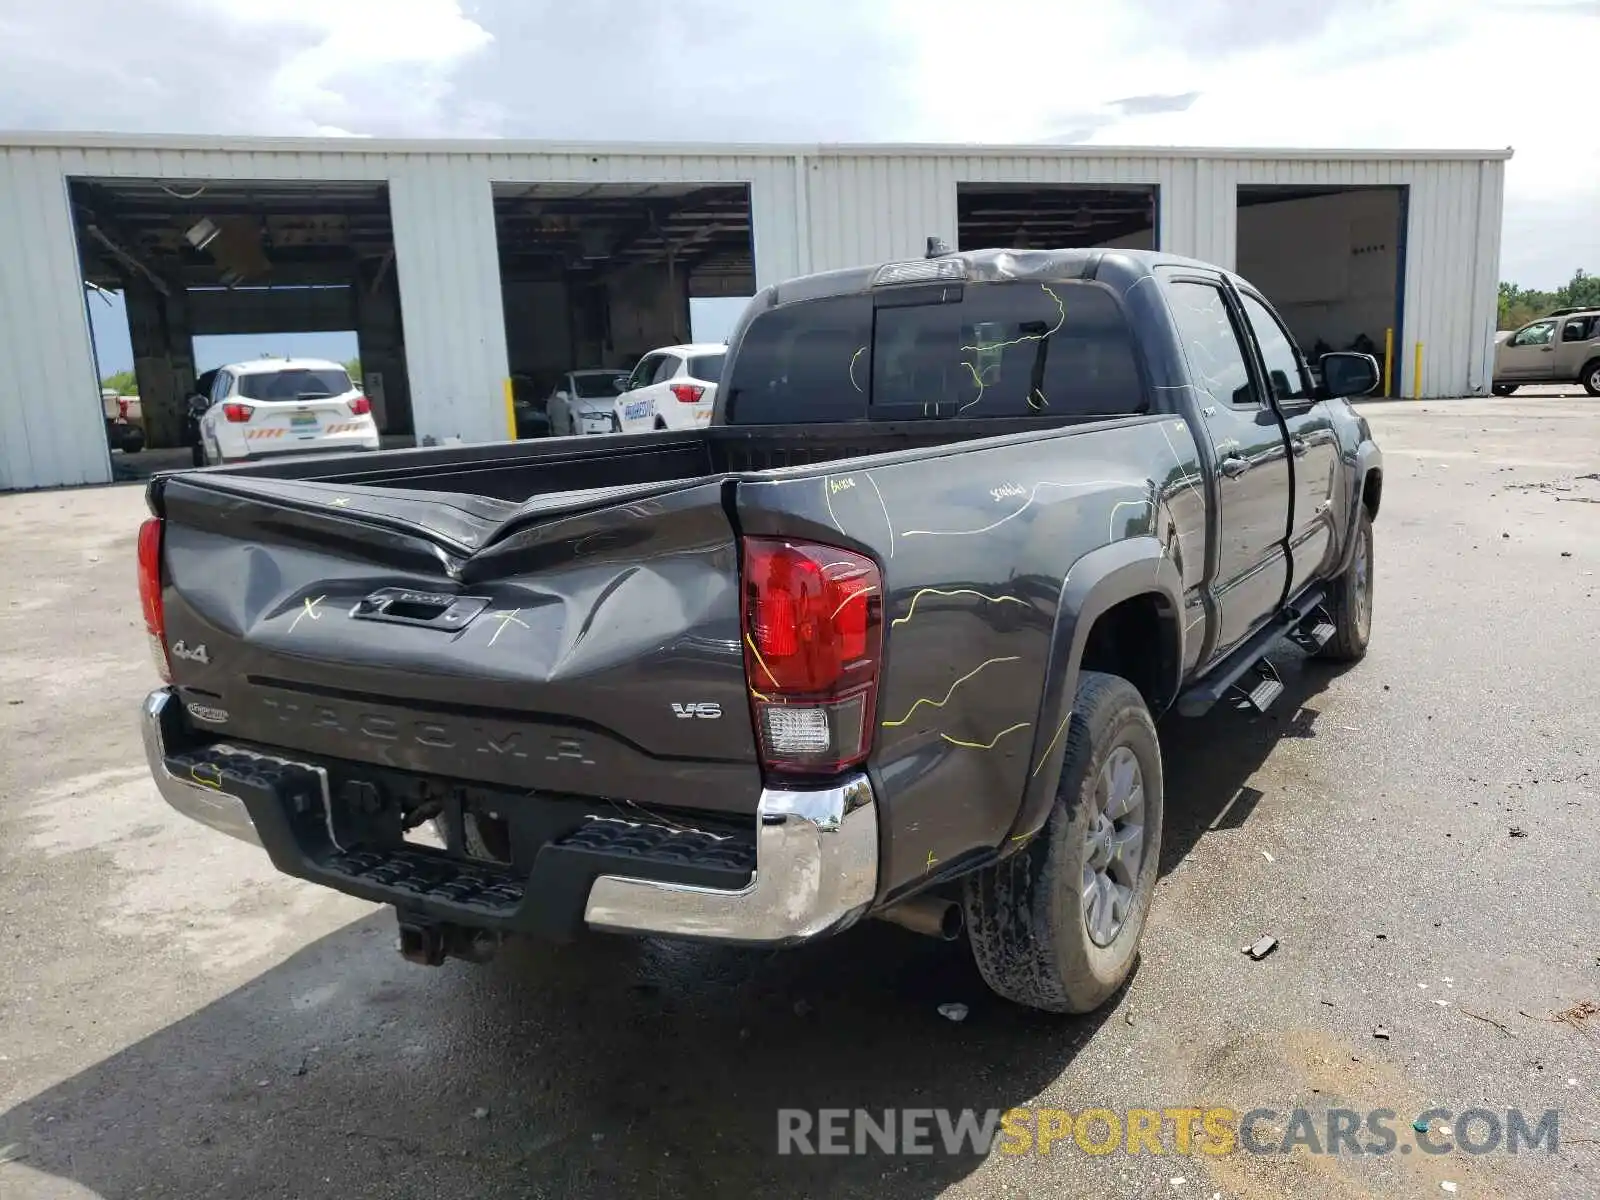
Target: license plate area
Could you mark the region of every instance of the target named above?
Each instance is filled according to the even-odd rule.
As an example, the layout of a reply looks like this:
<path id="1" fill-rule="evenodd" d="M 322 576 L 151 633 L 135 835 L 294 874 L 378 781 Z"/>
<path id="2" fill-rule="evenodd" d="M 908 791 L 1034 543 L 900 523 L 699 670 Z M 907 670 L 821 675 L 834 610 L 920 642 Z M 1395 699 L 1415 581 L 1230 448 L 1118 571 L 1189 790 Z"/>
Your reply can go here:
<path id="1" fill-rule="evenodd" d="M 303 411 L 290 414 L 290 429 L 297 433 L 314 432 L 320 427 L 319 419 L 314 412 Z"/>

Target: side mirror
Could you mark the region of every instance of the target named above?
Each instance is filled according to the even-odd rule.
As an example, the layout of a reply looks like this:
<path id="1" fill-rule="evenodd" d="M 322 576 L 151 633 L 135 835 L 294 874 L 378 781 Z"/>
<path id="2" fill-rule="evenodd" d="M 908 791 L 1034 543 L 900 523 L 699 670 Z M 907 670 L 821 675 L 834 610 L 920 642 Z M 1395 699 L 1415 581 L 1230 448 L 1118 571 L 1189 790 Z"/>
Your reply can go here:
<path id="1" fill-rule="evenodd" d="M 1377 387 L 1381 379 L 1378 364 L 1373 356 L 1361 353 L 1345 351 L 1327 353 L 1321 360 L 1322 388 L 1325 398 L 1340 398 L 1367 395 Z"/>

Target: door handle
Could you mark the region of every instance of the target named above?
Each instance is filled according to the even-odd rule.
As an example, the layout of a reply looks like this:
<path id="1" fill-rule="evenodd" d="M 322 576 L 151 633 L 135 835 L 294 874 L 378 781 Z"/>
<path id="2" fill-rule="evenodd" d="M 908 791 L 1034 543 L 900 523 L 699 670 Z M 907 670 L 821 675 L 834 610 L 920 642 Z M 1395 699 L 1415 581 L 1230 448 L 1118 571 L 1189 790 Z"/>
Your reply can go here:
<path id="1" fill-rule="evenodd" d="M 1541 348 L 1541 352 L 1546 353 L 1553 353 L 1556 347 L 1550 346 L 1545 346 Z"/>
<path id="2" fill-rule="evenodd" d="M 1291 439 L 1290 443 L 1293 454 L 1297 457 L 1302 457 L 1307 453 L 1309 448 L 1307 442 L 1302 438 L 1296 437 Z"/>
<path id="3" fill-rule="evenodd" d="M 1251 468 L 1252 464 L 1250 460 L 1234 454 L 1230 454 L 1221 459 L 1219 465 L 1224 475 L 1233 478 L 1239 477 Z"/>

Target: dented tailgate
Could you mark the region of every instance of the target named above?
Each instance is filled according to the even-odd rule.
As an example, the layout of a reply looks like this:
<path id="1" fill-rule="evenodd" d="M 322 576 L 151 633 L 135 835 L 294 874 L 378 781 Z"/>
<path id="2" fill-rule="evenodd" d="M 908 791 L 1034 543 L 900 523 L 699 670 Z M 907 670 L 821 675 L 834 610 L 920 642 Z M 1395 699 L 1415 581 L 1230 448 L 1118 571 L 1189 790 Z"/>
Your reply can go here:
<path id="1" fill-rule="evenodd" d="M 760 789 L 740 645 L 736 543 L 717 478 L 564 494 L 520 505 L 478 497 L 294 481 L 183 475 L 166 478 L 151 494 L 164 519 L 165 609 L 174 680 L 196 725 L 233 739 L 462 780 L 654 805 L 753 812 Z"/>

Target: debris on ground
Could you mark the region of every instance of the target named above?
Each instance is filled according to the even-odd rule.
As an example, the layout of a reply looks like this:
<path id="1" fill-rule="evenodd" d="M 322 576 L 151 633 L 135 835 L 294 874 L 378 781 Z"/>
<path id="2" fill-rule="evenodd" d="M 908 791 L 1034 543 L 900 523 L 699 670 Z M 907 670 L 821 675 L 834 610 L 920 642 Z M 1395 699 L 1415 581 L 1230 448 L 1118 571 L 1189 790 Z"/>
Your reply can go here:
<path id="1" fill-rule="evenodd" d="M 1551 1019 L 1556 1023 L 1565 1024 L 1584 1033 L 1588 1033 L 1584 1023 L 1592 1018 L 1600 1016 L 1600 1005 L 1591 1000 L 1585 1000 L 1554 1015 Z"/>
<path id="2" fill-rule="evenodd" d="M 476 1120 L 485 1120 L 490 1114 L 490 1110 L 486 1107 L 478 1107 L 473 1110 L 472 1117 Z"/>
<path id="3" fill-rule="evenodd" d="M 1263 959 L 1273 951 L 1278 946 L 1278 939 L 1268 934 L 1246 949 L 1246 953 L 1254 960 L 1259 961 Z"/>
<path id="4" fill-rule="evenodd" d="M 962 1022 L 967 1018 L 969 1011 L 967 1004 L 956 1002 L 938 1005 L 937 1011 L 940 1015 L 953 1022 Z"/>
<path id="5" fill-rule="evenodd" d="M 1441 1189 L 1448 1193 L 1455 1193 L 1458 1186 L 1454 1181 L 1441 1181 Z"/>
<path id="6" fill-rule="evenodd" d="M 1275 863 L 1275 858 L 1269 852 L 1262 848 L 1261 853 L 1268 863 Z"/>
<path id="7" fill-rule="evenodd" d="M 1528 836 L 1526 831 L 1521 826 L 1511 826 L 1509 832 L 1509 836 L 1513 838 L 1524 838 Z"/>
<path id="8" fill-rule="evenodd" d="M 1495 1026 L 1508 1037 L 1515 1036 L 1508 1026 L 1494 1019 L 1459 1007 L 1457 1011 L 1482 1022 Z"/>
<path id="9" fill-rule="evenodd" d="M 1391 1035 L 1388 1028 L 1380 1025 L 1374 1028 L 1373 1033 L 1374 1038 L 1380 1040 L 1390 1040 Z"/>

